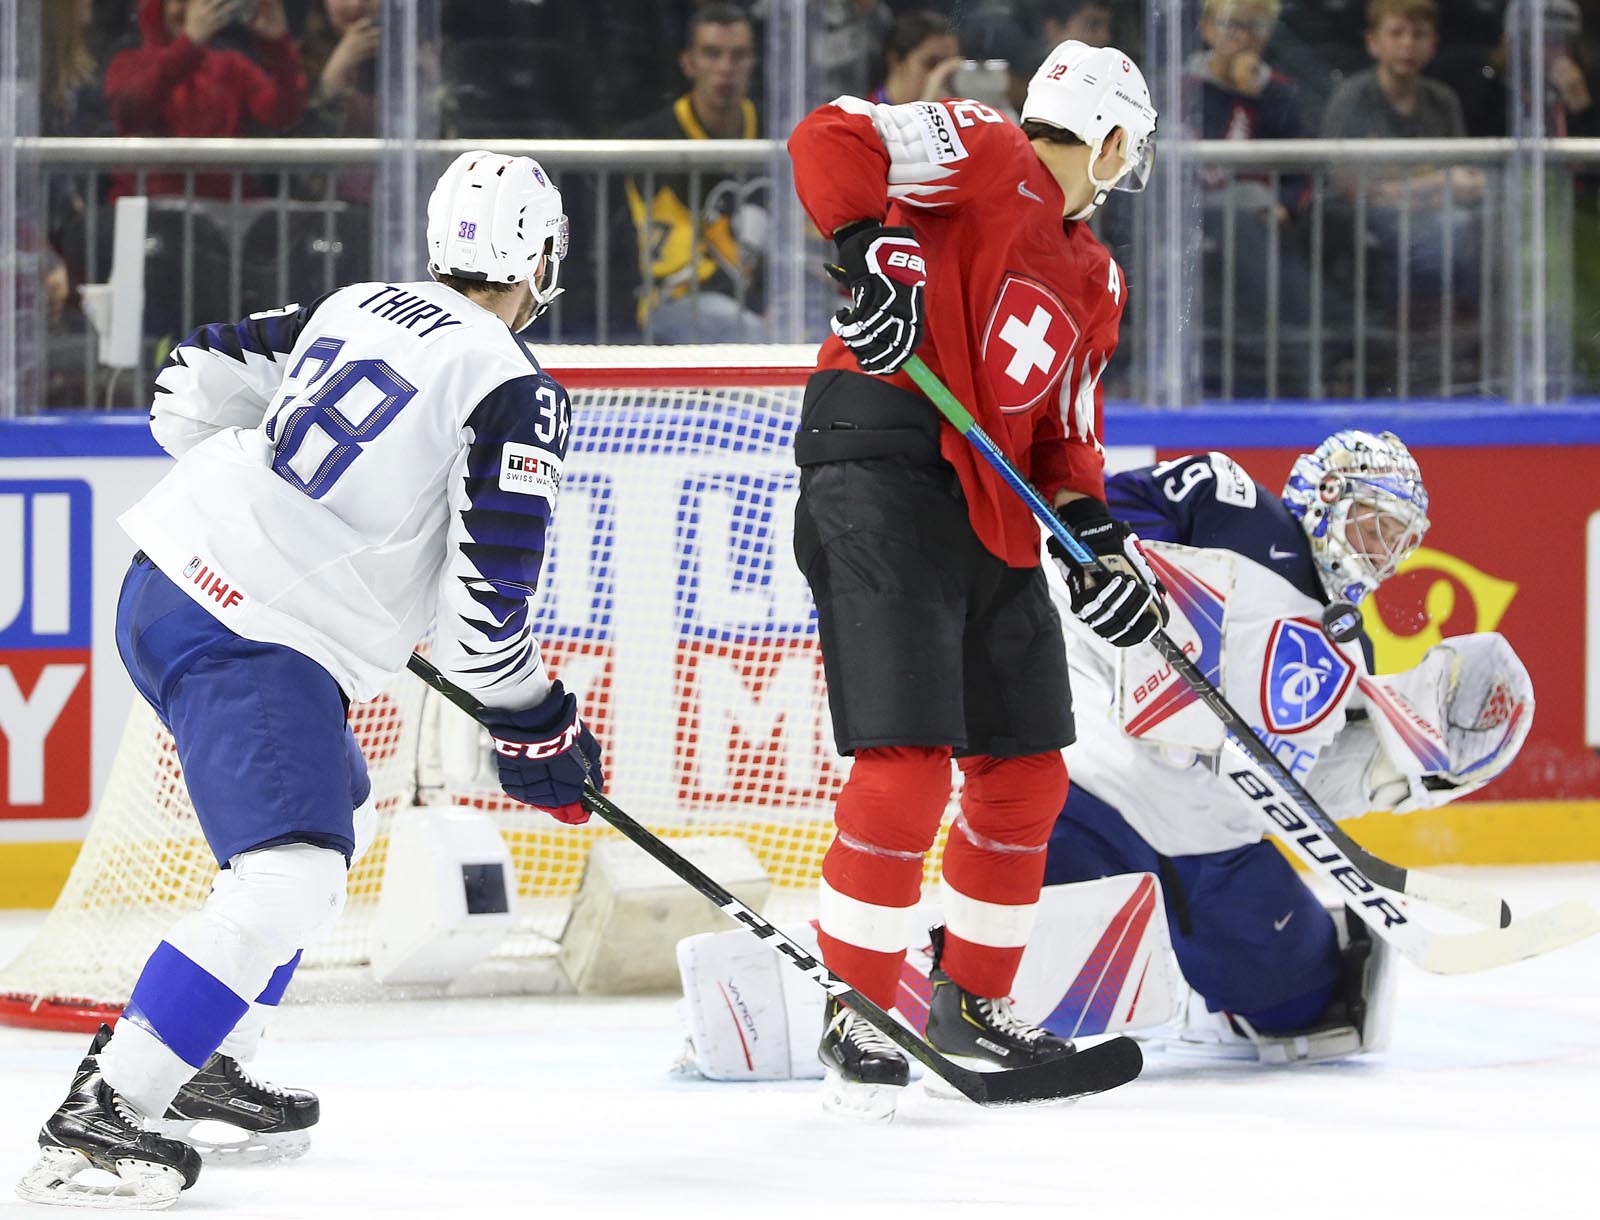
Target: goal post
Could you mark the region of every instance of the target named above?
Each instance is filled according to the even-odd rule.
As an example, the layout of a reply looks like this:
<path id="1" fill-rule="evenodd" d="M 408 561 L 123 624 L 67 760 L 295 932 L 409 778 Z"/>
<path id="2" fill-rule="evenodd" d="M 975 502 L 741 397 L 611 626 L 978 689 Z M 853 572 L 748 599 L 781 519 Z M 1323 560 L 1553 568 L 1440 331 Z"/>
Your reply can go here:
<path id="1" fill-rule="evenodd" d="M 608 792 L 630 814 L 664 837 L 734 835 L 747 842 L 772 881 L 769 918 L 808 918 L 832 826 L 832 803 L 849 765 L 834 752 L 812 604 L 791 552 L 797 474 L 790 445 L 814 348 L 545 349 L 539 354 L 572 395 L 574 430 L 532 621 L 550 669 L 574 693 L 605 751 Z M 143 961 L 177 917 L 203 903 L 216 870 L 189 803 L 171 739 L 137 696 L 77 863 L 33 943 L 0 973 L 0 1022 L 84 1029 L 120 1012 Z M 612 830 L 597 823 L 571 828 L 502 796 L 480 730 L 405 673 L 382 698 L 352 707 L 351 722 L 371 767 L 381 826 L 373 847 L 351 872 L 347 908 L 333 929 L 308 950 L 290 995 L 372 995 L 382 988 L 364 979 L 390 828 L 418 804 L 463 804 L 491 813 L 511 851 L 522 914 L 514 931 L 484 966 L 479 994 L 551 989 L 551 963 L 590 849 Z"/>

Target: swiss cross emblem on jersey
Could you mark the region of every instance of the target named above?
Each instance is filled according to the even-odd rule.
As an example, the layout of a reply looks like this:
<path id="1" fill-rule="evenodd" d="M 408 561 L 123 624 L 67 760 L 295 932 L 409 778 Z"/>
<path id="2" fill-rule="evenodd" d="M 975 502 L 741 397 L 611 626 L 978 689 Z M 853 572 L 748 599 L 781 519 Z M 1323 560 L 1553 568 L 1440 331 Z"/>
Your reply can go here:
<path id="1" fill-rule="evenodd" d="M 1028 410 L 1042 397 L 1059 376 L 1080 335 L 1079 328 L 1059 298 L 1044 286 L 1015 274 L 1008 274 L 1002 284 L 984 332 L 981 355 L 1000 410 L 1010 413 Z"/>

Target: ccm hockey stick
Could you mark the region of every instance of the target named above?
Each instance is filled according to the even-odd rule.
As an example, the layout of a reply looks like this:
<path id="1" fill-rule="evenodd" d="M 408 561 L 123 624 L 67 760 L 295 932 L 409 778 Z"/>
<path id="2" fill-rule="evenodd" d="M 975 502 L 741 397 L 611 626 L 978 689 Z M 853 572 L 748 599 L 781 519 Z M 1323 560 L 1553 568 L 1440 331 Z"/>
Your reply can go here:
<path id="1" fill-rule="evenodd" d="M 1079 1097 L 1105 1091 L 1134 1080 L 1142 1069 L 1142 1054 L 1135 1041 L 1121 1036 L 1089 1047 L 1056 1063 L 987 1072 L 970 1070 L 953 1062 L 829 970 L 813 956 L 587 783 L 581 801 L 589 812 L 602 819 L 761 940 L 794 967 L 972 1101 L 985 1106 L 1032 1103 Z M 475 719 L 481 719 L 482 705 L 449 681 L 428 661 L 413 653 L 407 667 L 424 682 Z"/>
<path id="2" fill-rule="evenodd" d="M 1157 630 L 1150 643 L 1228 730 L 1229 776 L 1285 844 L 1351 895 L 1351 903 L 1366 922 L 1425 969 L 1446 973 L 1483 969 L 1555 949 L 1600 931 L 1600 912 L 1578 901 L 1523 919 L 1512 931 L 1510 907 L 1500 897 L 1475 884 L 1400 867 L 1371 854 L 1354 841 L 1311 797 L 1242 717 L 1164 630 Z M 913 356 L 903 367 L 941 413 L 1028 505 L 1036 517 L 1078 562 L 1093 566 L 1102 562 L 1075 537 L 958 400 L 919 357 Z M 1487 926 L 1492 932 L 1450 937 L 1425 931 L 1379 891 L 1383 889 L 1433 903 Z"/>

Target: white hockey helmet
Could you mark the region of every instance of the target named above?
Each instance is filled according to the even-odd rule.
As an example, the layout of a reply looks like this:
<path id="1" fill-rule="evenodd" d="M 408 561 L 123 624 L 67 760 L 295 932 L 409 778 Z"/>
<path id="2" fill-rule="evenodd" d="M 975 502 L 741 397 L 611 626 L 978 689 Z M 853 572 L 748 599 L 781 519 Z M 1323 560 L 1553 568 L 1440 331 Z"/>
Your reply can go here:
<path id="1" fill-rule="evenodd" d="M 460 154 L 440 178 L 429 198 L 427 232 L 430 273 L 501 284 L 529 281 L 535 301 L 534 318 L 540 315 L 562 291 L 558 286 L 560 263 L 567 255 L 569 230 L 560 192 L 535 160 L 476 150 Z"/>
<path id="2" fill-rule="evenodd" d="M 1417 462 L 1393 432 L 1374 433 L 1352 429 L 1335 432 L 1310 453 L 1301 455 L 1294 464 L 1282 497 L 1288 509 L 1300 522 L 1311 543 L 1314 562 L 1328 597 L 1355 605 L 1375 590 L 1420 544 L 1430 524 L 1427 515 L 1429 500 Z"/>
<path id="3" fill-rule="evenodd" d="M 1112 47 L 1098 48 L 1070 39 L 1056 46 L 1031 79 L 1021 113 L 1021 121 L 1036 119 L 1073 133 L 1090 148 L 1089 177 L 1096 189 L 1094 200 L 1078 220 L 1103 203 L 1110 189 L 1141 191 L 1148 181 L 1154 160 L 1157 114 L 1142 72 L 1126 54 Z M 1096 177 L 1093 168 L 1108 134 L 1119 127 L 1128 133 L 1127 155 L 1123 171 L 1109 182 Z"/>

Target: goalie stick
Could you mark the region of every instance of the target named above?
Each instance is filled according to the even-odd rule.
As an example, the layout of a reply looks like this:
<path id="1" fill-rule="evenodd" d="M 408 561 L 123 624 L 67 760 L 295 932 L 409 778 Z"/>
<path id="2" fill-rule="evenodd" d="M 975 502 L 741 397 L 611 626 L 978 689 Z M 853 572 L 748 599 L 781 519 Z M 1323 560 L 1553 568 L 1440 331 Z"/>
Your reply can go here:
<path id="1" fill-rule="evenodd" d="M 625 836 L 776 952 L 786 961 L 857 1014 L 970 1100 L 985 1106 L 1034 1103 L 1085 1096 L 1114 1088 L 1135 1079 L 1143 1068 L 1142 1052 L 1133 1040 L 1122 1036 L 1087 1048 L 1058 1062 L 990 1072 L 972 1071 L 953 1062 L 827 968 L 821 962 L 587 783 L 581 800 L 585 808 Z M 468 694 L 451 683 L 427 660 L 413 653 L 407 667 L 437 692 L 477 720 L 484 709 Z"/>
<path id="2" fill-rule="evenodd" d="M 1485 969 L 1550 951 L 1600 931 L 1600 912 L 1577 900 L 1513 923 L 1508 903 L 1478 884 L 1400 867 L 1369 853 L 1338 827 L 1166 631 L 1158 629 L 1150 642 L 1186 684 L 1229 730 L 1225 745 L 1232 761 L 1224 771 L 1290 849 L 1350 894 L 1352 904 L 1364 921 L 1418 965 L 1437 973 L 1456 973 Z M 1102 563 L 1071 532 L 948 388 L 919 357 L 913 356 L 903 367 L 949 423 L 973 445 L 1077 562 L 1092 566 Z M 1380 889 L 1430 902 L 1487 926 L 1487 931 L 1455 935 L 1432 933 L 1410 920 Z"/>

